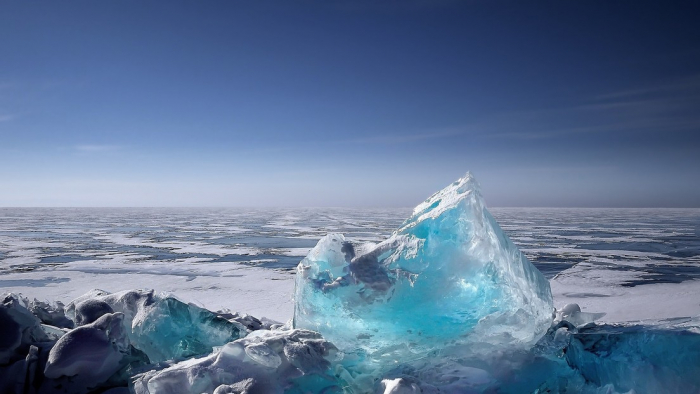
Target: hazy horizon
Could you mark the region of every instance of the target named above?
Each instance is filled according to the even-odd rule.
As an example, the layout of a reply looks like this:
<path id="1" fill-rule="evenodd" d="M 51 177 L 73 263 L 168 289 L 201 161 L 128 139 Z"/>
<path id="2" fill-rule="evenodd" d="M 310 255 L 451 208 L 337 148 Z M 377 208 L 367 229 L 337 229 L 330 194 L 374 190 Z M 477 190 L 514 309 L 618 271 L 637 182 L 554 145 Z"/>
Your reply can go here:
<path id="1" fill-rule="evenodd" d="M 104 2 L 70 1 L 5 2 L 0 18 L 0 206 L 249 207 L 412 207 L 469 171 L 476 175 L 488 207 L 700 207 L 700 4 L 600 1 L 535 5 L 514 1 L 493 2 L 429 1 L 385 2 L 353 1 L 321 2 Z"/>
<path id="2" fill-rule="evenodd" d="M 190 209 L 195 210 L 259 210 L 263 211 L 268 210 L 306 210 L 322 209 L 355 210 L 374 210 L 379 209 L 402 210 L 412 211 L 415 206 L 0 206 L 0 210 L 19 209 L 25 210 L 38 209 L 54 209 L 58 210 L 65 209 L 94 209 L 137 210 L 141 209 L 184 210 Z M 492 210 L 585 210 L 677 210 L 681 211 L 686 210 L 700 210 L 700 207 L 648 207 L 643 206 L 635 207 L 623 207 L 603 206 L 599 207 L 571 206 L 489 206 L 487 203 L 487 209 Z"/>

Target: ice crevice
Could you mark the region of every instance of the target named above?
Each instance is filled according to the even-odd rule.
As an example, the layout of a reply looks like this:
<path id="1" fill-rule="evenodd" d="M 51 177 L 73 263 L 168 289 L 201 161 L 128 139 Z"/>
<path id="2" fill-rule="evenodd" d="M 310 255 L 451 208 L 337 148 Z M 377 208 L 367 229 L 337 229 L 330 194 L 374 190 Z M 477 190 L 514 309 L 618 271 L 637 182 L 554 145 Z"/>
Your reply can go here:
<path id="1" fill-rule="evenodd" d="M 468 174 L 415 207 L 413 214 L 384 242 L 356 244 L 339 234 L 325 235 L 297 266 L 294 319 L 285 324 L 227 311 L 215 312 L 151 290 L 131 290 L 114 293 L 94 290 L 65 305 L 34 300 L 11 294 L 4 295 L 0 307 L 0 393 L 218 394 L 300 393 L 393 394 L 418 393 L 681 393 L 700 392 L 700 320 L 697 316 L 664 326 L 597 324 L 602 313 L 583 312 L 577 304 L 554 310 L 549 282 L 514 245 L 486 208 L 474 177 Z"/>

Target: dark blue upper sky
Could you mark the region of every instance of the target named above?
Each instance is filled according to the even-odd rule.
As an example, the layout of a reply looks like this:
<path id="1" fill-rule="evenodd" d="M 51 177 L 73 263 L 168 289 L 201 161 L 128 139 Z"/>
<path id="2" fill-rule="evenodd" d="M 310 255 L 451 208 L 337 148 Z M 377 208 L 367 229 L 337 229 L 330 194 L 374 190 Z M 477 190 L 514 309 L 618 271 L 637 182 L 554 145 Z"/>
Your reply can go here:
<path id="1" fill-rule="evenodd" d="M 489 206 L 700 206 L 700 7 L 697 2 L 581 1 L 204 1 L 10 1 L 0 4 L 0 206 L 272 206 L 412 206 L 469 170 L 477 176 Z"/>

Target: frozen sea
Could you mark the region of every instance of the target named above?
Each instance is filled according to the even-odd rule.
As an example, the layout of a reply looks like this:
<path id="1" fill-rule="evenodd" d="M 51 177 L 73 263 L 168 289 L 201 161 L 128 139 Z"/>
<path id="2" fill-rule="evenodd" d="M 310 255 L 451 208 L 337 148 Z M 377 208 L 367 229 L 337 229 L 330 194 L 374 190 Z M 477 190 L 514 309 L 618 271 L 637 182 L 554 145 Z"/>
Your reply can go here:
<path id="1" fill-rule="evenodd" d="M 347 209 L 335 208 L 259 209 L 209 208 L 0 208 L 0 291 L 20 293 L 31 298 L 67 302 L 93 288 L 111 291 L 139 288 L 152 288 L 213 310 L 224 309 L 285 321 L 292 317 L 293 269 L 321 237 L 330 232 L 339 232 L 356 242 L 381 242 L 410 215 L 411 209 Z M 608 314 L 601 320 L 612 322 L 672 323 L 685 321 L 700 315 L 700 209 L 591 209 L 491 208 L 492 213 L 509 236 L 551 282 L 556 307 L 572 302 L 580 303 L 583 310 Z"/>

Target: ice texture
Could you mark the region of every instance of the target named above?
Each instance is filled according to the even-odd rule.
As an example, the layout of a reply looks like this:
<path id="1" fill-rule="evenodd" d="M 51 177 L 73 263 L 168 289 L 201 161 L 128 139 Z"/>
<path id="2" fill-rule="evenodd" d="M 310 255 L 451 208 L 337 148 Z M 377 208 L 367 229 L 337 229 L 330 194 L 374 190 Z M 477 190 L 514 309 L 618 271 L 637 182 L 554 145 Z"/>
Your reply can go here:
<path id="1" fill-rule="evenodd" d="M 40 319 L 42 323 L 55 327 L 62 328 L 66 328 L 70 329 L 74 327 L 74 323 L 65 316 L 65 309 L 63 304 L 59 301 L 53 303 L 53 304 L 46 302 L 40 301 L 36 299 L 30 300 L 24 297 L 19 297 L 19 299 L 28 310 L 34 315 Z"/>
<path id="2" fill-rule="evenodd" d="M 354 245 L 339 234 L 330 234 L 320 240 L 298 266 L 296 279 L 294 327 L 318 331 L 347 354 L 345 365 L 355 363 L 386 365 L 418 358 L 447 345 L 474 344 L 514 348 L 526 348 L 533 345 L 549 328 L 554 310 L 549 283 L 508 238 L 485 207 L 477 183 L 469 173 L 414 208 L 412 216 L 385 241 L 375 245 Z"/>
<path id="3" fill-rule="evenodd" d="M 77 376 L 90 384 L 103 383 L 123 366 L 121 362 L 125 355 L 129 353 L 129 342 L 122 327 L 123 313 L 111 313 L 104 315 L 92 323 L 76 328 L 60 338 L 51 349 L 44 373 L 47 378 L 55 379 L 63 376 L 70 377 Z"/>
<path id="4" fill-rule="evenodd" d="M 540 393 L 617 394 L 651 394 L 662 393 L 675 394 L 700 392 L 700 332 L 697 328 L 697 322 L 691 325 L 676 327 L 660 327 L 617 325 L 600 325 L 590 322 L 578 327 L 565 319 L 553 325 L 532 349 L 500 348 L 488 354 L 475 354 L 461 346 L 448 346 L 426 358 L 400 363 L 384 374 L 375 386 L 375 393 L 442 393 L 477 394 L 494 393 L 505 394 Z M 352 391 L 370 393 L 370 389 Z M 573 314 L 575 321 L 581 317 Z M 559 311 L 565 316 L 567 311 Z"/>
<path id="5" fill-rule="evenodd" d="M 329 374 L 331 362 L 336 356 L 336 348 L 317 333 L 305 330 L 258 330 L 244 338 L 226 344 L 217 351 L 206 357 L 184 361 L 163 370 L 149 372 L 138 376 L 133 386 L 136 394 L 229 393 L 247 394 L 262 393 L 268 394 L 297 393 L 325 393 L 342 392 L 335 384 L 335 379 Z"/>
<path id="6" fill-rule="evenodd" d="M 19 355 L 22 359 L 32 345 L 51 341 L 42 328 L 40 320 L 29 311 L 24 305 L 20 298 L 13 294 L 4 294 L 0 306 L 0 365 L 6 364 L 17 359 Z"/>
<path id="7" fill-rule="evenodd" d="M 110 305 L 104 301 L 97 299 L 87 299 L 74 305 L 75 324 L 79 326 L 91 323 L 106 314 L 112 313 L 114 312 Z"/>
<path id="8" fill-rule="evenodd" d="M 99 290 L 95 290 L 71 302 L 67 308 L 67 312 L 77 323 L 93 321 L 103 315 L 115 311 L 123 314 L 128 338 L 133 346 L 146 354 L 151 362 L 181 359 L 210 353 L 215 346 L 219 346 L 239 338 L 245 328 L 235 321 L 230 321 L 218 314 L 192 304 L 184 303 L 171 296 L 155 294 L 153 290 L 132 290 L 111 294 Z"/>
<path id="9" fill-rule="evenodd" d="M 565 355 L 566 362 L 573 369 L 579 372 L 586 381 L 598 386 L 611 386 L 616 392 L 655 393 L 679 394 L 683 393 L 700 392 L 700 337 L 697 328 L 689 330 L 680 328 L 658 329 L 641 326 L 592 325 L 578 330 L 572 336 Z"/>

